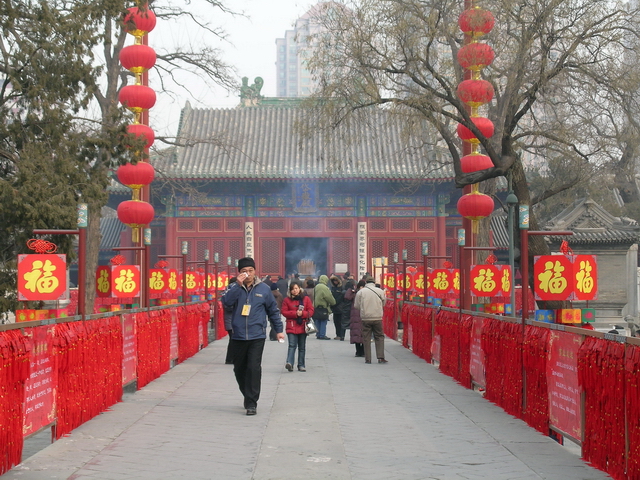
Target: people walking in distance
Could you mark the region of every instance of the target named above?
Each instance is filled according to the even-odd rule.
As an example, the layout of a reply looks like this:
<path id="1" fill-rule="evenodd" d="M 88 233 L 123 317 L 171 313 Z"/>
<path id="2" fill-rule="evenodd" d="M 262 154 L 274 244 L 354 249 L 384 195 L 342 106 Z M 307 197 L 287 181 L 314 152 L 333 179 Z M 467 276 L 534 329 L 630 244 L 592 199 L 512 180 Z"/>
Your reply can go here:
<path id="1" fill-rule="evenodd" d="M 335 340 L 344 340 L 345 333 L 342 326 L 343 319 L 344 297 L 344 290 L 341 277 L 333 276 L 330 278 L 331 284 L 330 290 L 335 300 L 335 305 L 332 309 L 333 315 L 333 321 L 336 332 Z"/>
<path id="2" fill-rule="evenodd" d="M 355 297 L 358 290 L 365 286 L 365 281 L 361 280 L 356 284 L 352 283 L 352 281 L 348 282 L 345 292 L 345 303 L 350 307 L 348 328 L 350 343 L 355 346 L 355 357 L 364 357 L 364 349 L 362 333 L 362 322 L 359 310 L 355 308 L 354 303 Z M 344 316 L 343 318 L 343 326 L 344 324 Z"/>
<path id="3" fill-rule="evenodd" d="M 289 282 L 287 278 L 283 278 L 282 276 L 279 276 L 277 282 L 276 280 L 277 287 L 282 296 L 282 298 L 286 297 L 288 289 L 288 284 Z"/>
<path id="4" fill-rule="evenodd" d="M 256 276 L 254 259 L 246 257 L 238 260 L 238 272 L 236 283 L 231 285 L 222 297 L 223 306 L 232 308 L 232 335 L 230 339 L 236 380 L 240 390 L 244 397 L 244 405 L 247 415 L 255 415 L 261 387 L 261 362 L 266 339 L 267 317 L 276 331 L 278 340 L 284 340 L 283 326 L 280 313 L 276 301 L 269 288 Z"/>
<path id="5" fill-rule="evenodd" d="M 232 347 L 231 349 L 232 343 L 230 340 L 232 336 L 232 319 L 233 307 L 223 307 L 224 316 L 224 320 L 225 328 L 229 336 L 229 342 L 227 347 L 227 351 L 225 360 L 225 364 L 233 364 Z M 235 284 L 236 280 L 236 277 L 231 277 L 228 281 L 227 290 L 231 284 Z"/>
<path id="6" fill-rule="evenodd" d="M 276 301 L 279 310 L 282 311 L 282 304 L 284 299 L 278 289 L 277 284 L 273 283 L 270 286 L 271 291 Z M 272 326 L 269 331 L 269 338 L 272 342 L 277 340 L 277 335 L 274 328 Z"/>
<path id="7" fill-rule="evenodd" d="M 311 277 L 306 277 L 304 283 L 304 290 L 307 295 L 313 303 L 314 299 L 314 289 L 316 284 L 313 278 Z"/>
<path id="8" fill-rule="evenodd" d="M 329 282 L 329 278 L 325 275 L 321 275 L 317 284 L 314 289 L 314 302 L 313 300 L 314 313 L 313 317 L 315 321 L 317 329 L 316 338 L 324 340 L 330 340 L 330 338 L 326 336 L 326 329 L 329 316 L 332 313 L 331 306 L 335 305 L 335 300 L 328 286 Z"/>
<path id="9" fill-rule="evenodd" d="M 314 311 L 312 302 L 301 287 L 301 284 L 297 281 L 292 281 L 289 287 L 289 295 L 284 299 L 282 307 L 282 314 L 286 320 L 286 332 L 288 339 L 288 352 L 285 367 L 289 372 L 293 371 L 296 348 L 298 351 L 298 359 L 297 366 L 298 370 L 302 372 L 306 371 L 305 362 L 306 343 L 307 335 L 305 328 L 307 322 L 312 316 Z"/>
<path id="10" fill-rule="evenodd" d="M 372 332 L 375 342 L 376 356 L 379 363 L 387 363 L 384 353 L 384 334 L 382 324 L 383 313 L 385 300 L 385 294 L 383 290 L 375 286 L 375 280 L 370 276 L 366 277 L 366 284 L 356 294 L 354 302 L 354 307 L 359 310 L 362 322 L 363 339 L 365 359 L 365 363 L 371 363 L 371 340 Z"/>

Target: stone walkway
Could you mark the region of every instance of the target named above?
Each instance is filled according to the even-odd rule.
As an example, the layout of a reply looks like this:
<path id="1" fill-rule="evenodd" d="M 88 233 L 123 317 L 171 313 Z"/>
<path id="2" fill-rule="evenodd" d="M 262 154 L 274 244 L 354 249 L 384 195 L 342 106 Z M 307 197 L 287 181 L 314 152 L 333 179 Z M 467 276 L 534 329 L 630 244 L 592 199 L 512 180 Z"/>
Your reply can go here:
<path id="1" fill-rule="evenodd" d="M 122 480 L 127 479 L 345 479 L 379 480 L 406 479 L 468 480 L 473 479 L 509 480 L 526 479 L 598 480 L 610 477 L 582 462 L 577 455 L 527 426 L 470 390 L 465 389 L 394 341 L 385 340 L 388 364 L 365 364 L 348 341 L 320 341 L 311 336 L 307 343 L 307 372 L 287 372 L 284 368 L 287 345 L 267 341 L 263 363 L 262 393 L 256 416 L 246 416 L 230 364 L 224 366 L 227 338 L 216 342 L 138 392 L 126 395 L 122 402 L 31 457 L 3 476 L 1 480 L 72 479 Z"/>

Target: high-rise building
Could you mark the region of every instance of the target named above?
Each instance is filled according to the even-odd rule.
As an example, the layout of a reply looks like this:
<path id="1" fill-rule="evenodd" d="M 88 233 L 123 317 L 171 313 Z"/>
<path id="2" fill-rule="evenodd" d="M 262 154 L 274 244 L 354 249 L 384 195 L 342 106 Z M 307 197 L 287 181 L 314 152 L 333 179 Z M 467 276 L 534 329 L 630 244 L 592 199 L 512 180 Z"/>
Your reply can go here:
<path id="1" fill-rule="evenodd" d="M 334 2 L 320 2 L 301 17 L 296 20 L 293 30 L 287 30 L 283 38 L 276 39 L 277 59 L 276 57 L 277 91 L 277 97 L 298 97 L 307 96 L 311 94 L 315 85 L 311 74 L 306 66 L 305 57 L 311 47 L 308 42 L 309 35 L 318 33 L 322 28 L 315 20 L 318 16 L 329 13 Z"/>

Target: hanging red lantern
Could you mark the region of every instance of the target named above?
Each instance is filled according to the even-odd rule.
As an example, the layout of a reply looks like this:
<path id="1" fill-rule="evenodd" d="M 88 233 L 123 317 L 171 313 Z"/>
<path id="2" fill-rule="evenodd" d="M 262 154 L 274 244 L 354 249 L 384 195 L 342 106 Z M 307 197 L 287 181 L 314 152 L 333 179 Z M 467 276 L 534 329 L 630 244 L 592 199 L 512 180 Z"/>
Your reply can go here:
<path id="1" fill-rule="evenodd" d="M 134 136 L 138 139 L 144 139 L 146 143 L 144 148 L 150 148 L 153 144 L 155 139 L 155 135 L 153 129 L 146 125 L 142 124 L 132 124 L 127 126 L 127 133 Z"/>
<path id="2" fill-rule="evenodd" d="M 152 31 L 156 25 L 156 16 L 146 5 L 144 8 L 134 7 L 129 8 L 127 13 L 124 17 L 123 22 L 125 31 L 130 34 L 137 37 L 141 37 Z"/>
<path id="3" fill-rule="evenodd" d="M 495 53 L 490 45 L 483 43 L 470 43 L 465 45 L 458 51 L 457 56 L 458 63 L 464 68 L 474 71 L 478 71 L 492 63 L 495 57 Z"/>
<path id="4" fill-rule="evenodd" d="M 490 158 L 486 155 L 481 154 L 476 152 L 469 155 L 463 156 L 460 161 L 461 163 L 461 169 L 463 173 L 470 173 L 478 171 L 485 170 L 494 166 Z"/>
<path id="5" fill-rule="evenodd" d="M 489 81 L 484 80 L 468 79 L 470 80 L 465 80 L 458 85 L 457 92 L 458 96 L 462 102 L 472 107 L 477 107 L 481 105 L 489 103 L 493 99 L 494 93 L 494 89 L 492 85 Z"/>
<path id="6" fill-rule="evenodd" d="M 464 217 L 471 220 L 479 220 L 488 216 L 494 211 L 494 201 L 490 196 L 477 192 L 473 192 L 463 196 L 458 200 L 457 207 L 458 212 Z"/>
<path id="7" fill-rule="evenodd" d="M 486 138 L 490 138 L 494 133 L 494 126 L 492 122 L 488 118 L 484 117 L 472 117 L 471 120 L 480 131 L 481 134 Z M 457 129 L 457 134 L 463 141 L 467 141 L 471 143 L 479 143 L 479 140 L 475 136 L 472 131 L 462 124 L 458 124 Z"/>
<path id="8" fill-rule="evenodd" d="M 459 15 L 458 24 L 462 32 L 474 38 L 476 38 L 488 33 L 492 30 L 495 24 L 495 18 L 491 12 L 480 8 L 474 8 L 465 10 Z"/>
<path id="9" fill-rule="evenodd" d="M 156 62 L 156 54 L 153 48 L 146 45 L 139 44 L 135 44 L 124 47 L 121 51 L 119 56 L 120 62 L 125 69 L 137 74 L 145 72 L 154 66 Z"/>
<path id="10" fill-rule="evenodd" d="M 147 86 L 141 85 L 127 85 L 120 90 L 119 95 L 119 100 L 121 104 L 133 112 L 138 113 L 151 108 L 155 105 L 156 99 L 156 95 L 154 90 Z"/>
<path id="11" fill-rule="evenodd" d="M 149 203 L 137 200 L 129 200 L 123 202 L 118 205 L 117 212 L 118 217 L 122 223 L 134 228 L 139 228 L 150 223 L 153 220 L 155 213 L 153 206 Z"/>
<path id="12" fill-rule="evenodd" d="M 118 180 L 124 185 L 133 189 L 138 189 L 144 186 L 151 184 L 154 179 L 155 173 L 154 167 L 150 164 L 145 162 L 139 162 L 135 164 L 128 163 L 120 166 L 117 171 Z"/>

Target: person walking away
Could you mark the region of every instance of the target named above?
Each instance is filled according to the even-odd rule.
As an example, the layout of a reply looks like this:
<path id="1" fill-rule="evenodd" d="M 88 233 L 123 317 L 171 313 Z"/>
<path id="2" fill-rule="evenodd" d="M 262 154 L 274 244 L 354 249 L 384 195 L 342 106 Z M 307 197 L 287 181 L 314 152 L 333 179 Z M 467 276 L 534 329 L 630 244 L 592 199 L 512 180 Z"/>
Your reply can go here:
<path id="1" fill-rule="evenodd" d="M 233 307 L 223 307 L 225 329 L 229 336 L 229 342 L 227 347 L 227 351 L 225 360 L 225 364 L 233 364 L 232 348 L 232 344 L 231 340 L 232 336 L 232 321 Z M 237 281 L 236 277 L 231 277 L 228 281 L 227 289 Z"/>
<path id="2" fill-rule="evenodd" d="M 255 267 L 255 261 L 249 257 L 239 259 L 237 267 L 238 271 L 236 283 L 231 285 L 222 297 L 223 306 L 232 308 L 232 336 L 230 340 L 234 366 L 234 373 L 240 390 L 244 398 L 244 406 L 247 415 L 255 415 L 260 394 L 261 382 L 261 362 L 266 339 L 267 317 L 277 334 L 278 340 L 284 340 L 283 326 L 280 313 L 276 301 L 269 288 L 256 276 Z"/>
<path id="3" fill-rule="evenodd" d="M 313 304 L 314 298 L 314 289 L 316 284 L 312 277 L 307 277 L 305 280 L 304 286 L 304 290 L 307 295 L 310 299 Z"/>
<path id="4" fill-rule="evenodd" d="M 283 299 L 286 297 L 288 289 L 288 281 L 287 279 L 282 277 L 283 276 L 279 276 L 277 282 L 276 280 L 277 287 Z"/>
<path id="5" fill-rule="evenodd" d="M 297 365 L 298 371 L 306 372 L 305 358 L 307 333 L 305 329 L 307 321 L 312 317 L 314 311 L 312 301 L 304 292 L 299 281 L 292 281 L 289 287 L 289 295 L 284 299 L 282 307 L 282 314 L 286 320 L 286 332 L 288 339 L 288 352 L 285 367 L 289 372 L 293 371 L 296 349 L 298 349 L 298 361 Z"/>
<path id="6" fill-rule="evenodd" d="M 276 301 L 279 310 L 281 311 L 283 301 L 283 297 L 280 293 L 276 284 L 272 283 L 270 286 L 271 291 Z M 272 326 L 269 331 L 269 337 L 270 341 L 277 341 L 277 335 L 275 330 Z"/>
<path id="7" fill-rule="evenodd" d="M 373 332 L 378 363 L 388 363 L 384 355 L 384 334 L 382 324 L 383 312 L 383 308 L 385 301 L 385 295 L 383 290 L 375 286 L 375 281 L 370 275 L 366 279 L 366 284 L 355 294 L 354 307 L 359 310 L 362 322 L 362 329 L 365 359 L 365 363 L 371 364 L 371 336 Z"/>
<path id="8" fill-rule="evenodd" d="M 316 335 L 317 339 L 330 340 L 330 338 L 326 336 L 326 329 L 329 316 L 332 313 L 331 306 L 335 305 L 335 300 L 328 286 L 329 282 L 329 278 L 325 275 L 321 275 L 317 284 L 314 289 L 314 302 L 313 300 L 314 314 L 313 319 L 315 320 L 317 331 Z"/>
<path id="9" fill-rule="evenodd" d="M 344 340 L 345 333 L 342 326 L 343 320 L 344 296 L 344 291 L 341 278 L 337 276 L 330 277 L 331 285 L 331 292 L 335 300 L 335 305 L 332 309 L 333 315 L 333 320 L 336 332 L 336 336 L 333 340 Z"/>

